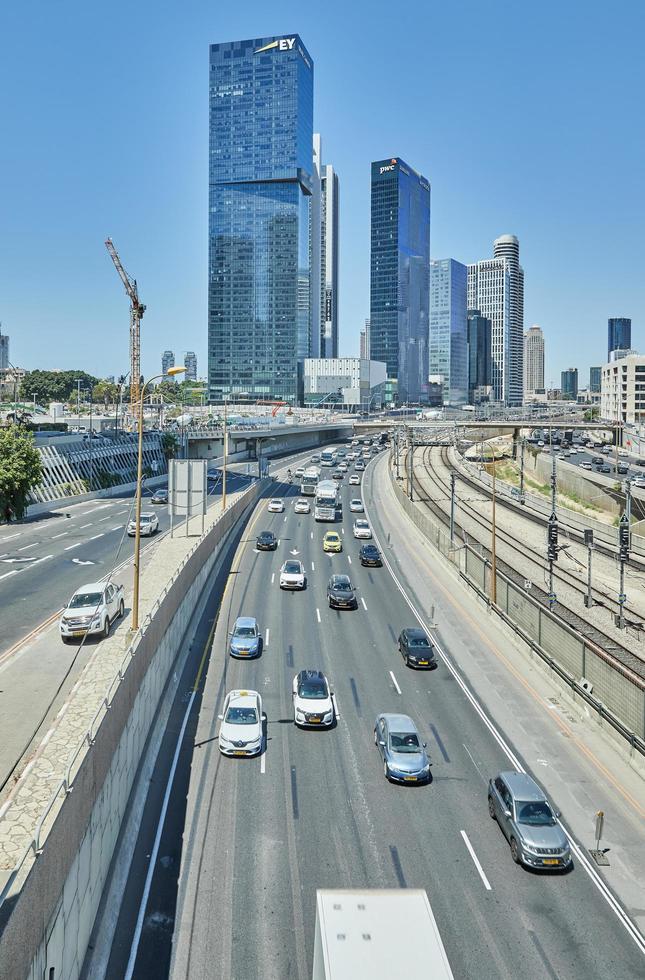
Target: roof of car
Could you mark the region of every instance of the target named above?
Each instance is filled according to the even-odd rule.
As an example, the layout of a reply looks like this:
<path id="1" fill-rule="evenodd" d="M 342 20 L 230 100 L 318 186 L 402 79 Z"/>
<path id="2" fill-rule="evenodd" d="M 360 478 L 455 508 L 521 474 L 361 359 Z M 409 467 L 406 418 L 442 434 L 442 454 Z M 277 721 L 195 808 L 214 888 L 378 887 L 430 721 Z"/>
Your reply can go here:
<path id="1" fill-rule="evenodd" d="M 299 681 L 310 680 L 317 680 L 324 681 L 324 673 L 318 670 L 304 669 L 298 673 L 297 677 Z"/>
<path id="2" fill-rule="evenodd" d="M 101 592 L 105 589 L 107 582 L 95 582 L 93 583 L 86 584 L 80 587 L 75 590 L 74 595 L 81 593 L 92 592 Z"/>
<path id="3" fill-rule="evenodd" d="M 241 707 L 248 706 L 255 706 L 259 696 L 257 692 L 252 690 L 245 690 L 233 689 L 227 696 L 229 699 L 229 705 L 234 704 Z"/>
<path id="4" fill-rule="evenodd" d="M 260 532 L 258 536 L 259 537 L 275 537 L 274 533 L 275 532 L 267 530 L 263 530 L 265 531 Z"/>
<path id="5" fill-rule="evenodd" d="M 428 639 L 426 632 L 423 629 L 416 627 L 405 628 L 404 631 L 408 637 L 420 638 L 421 637 Z"/>
<path id="6" fill-rule="evenodd" d="M 254 617 L 250 617 L 240 616 L 235 621 L 235 626 L 246 627 L 257 627 L 257 621 Z"/>
<path id="7" fill-rule="evenodd" d="M 514 771 L 506 771 L 499 774 L 503 779 L 515 797 L 520 797 L 525 800 L 543 800 L 546 796 L 532 777 L 527 774 Z"/>
<path id="8" fill-rule="evenodd" d="M 412 719 L 407 715 L 396 713 L 383 713 L 377 717 L 384 719 L 390 729 L 397 728 L 403 731 L 417 732 L 417 727 Z"/>
<path id="9" fill-rule="evenodd" d="M 328 531 L 326 532 L 325 533 L 325 537 L 336 536 L 334 537 L 339 537 L 339 536 L 338 532 L 334 531 Z"/>

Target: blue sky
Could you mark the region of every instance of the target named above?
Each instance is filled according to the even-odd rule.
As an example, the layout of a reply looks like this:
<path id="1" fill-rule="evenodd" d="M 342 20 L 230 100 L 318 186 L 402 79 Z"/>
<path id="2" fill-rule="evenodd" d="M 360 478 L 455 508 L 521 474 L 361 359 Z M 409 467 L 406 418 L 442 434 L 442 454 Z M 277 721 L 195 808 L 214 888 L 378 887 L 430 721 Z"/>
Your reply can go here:
<path id="1" fill-rule="evenodd" d="M 572 364 L 586 383 L 589 365 L 604 361 L 607 316 L 632 316 L 634 346 L 645 351 L 645 279 L 643 275 L 644 153 L 642 96 L 645 86 L 642 50 L 645 8 L 635 0 L 616 5 L 546 0 L 531 5 L 501 0 L 396 4 L 392 2 L 226 3 L 113 0 L 108 5 L 80 0 L 25 0 L 0 6 L 0 322 L 11 338 L 11 360 L 26 367 L 84 368 L 98 375 L 125 373 L 128 365 L 128 302 L 103 243 L 111 235 L 148 308 L 142 326 L 142 362 L 145 375 L 158 371 L 163 349 L 196 350 L 201 375 L 206 369 L 208 42 L 299 32 L 315 61 L 315 125 L 323 136 L 324 159 L 335 166 L 341 179 L 341 354 L 358 353 L 358 330 L 369 310 L 369 163 L 376 159 L 401 155 L 432 183 L 431 253 L 434 258 L 453 257 L 466 262 L 489 256 L 496 235 L 518 234 L 525 273 L 525 325 L 541 324 L 547 339 L 547 383 Z"/>

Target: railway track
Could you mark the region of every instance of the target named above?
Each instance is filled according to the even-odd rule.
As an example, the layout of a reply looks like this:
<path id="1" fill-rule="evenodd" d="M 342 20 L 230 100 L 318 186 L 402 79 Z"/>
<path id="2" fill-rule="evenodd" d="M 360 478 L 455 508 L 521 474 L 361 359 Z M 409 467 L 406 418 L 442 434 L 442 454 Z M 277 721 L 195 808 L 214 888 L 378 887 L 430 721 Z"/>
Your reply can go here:
<path id="1" fill-rule="evenodd" d="M 555 607 L 556 614 L 565 623 L 637 676 L 645 680 L 645 661 L 625 646 L 584 618 L 560 600 Z M 426 475 L 423 482 L 413 467 L 413 484 L 417 499 L 445 524 L 449 526 L 450 488 L 449 478 L 444 479 L 432 463 L 432 447 L 423 447 L 422 464 Z M 483 557 L 490 561 L 492 552 L 483 540 L 490 540 L 492 521 L 461 496 L 457 509 L 483 530 L 482 536 L 474 535 L 455 517 L 455 536 L 465 543 L 476 542 Z M 499 526 L 495 529 L 497 541 L 510 547 L 522 558 L 539 571 L 539 580 L 543 581 L 546 571 L 544 555 Z M 574 590 L 583 597 L 587 588 L 572 574 L 557 564 L 554 568 L 554 579 Z M 524 589 L 526 576 L 497 556 L 496 561 L 498 569 L 514 583 Z M 619 604 L 601 589 L 592 589 L 592 595 L 596 604 L 604 607 L 612 613 L 618 612 Z M 549 607 L 548 591 L 536 583 L 532 575 L 531 597 L 546 607 Z M 446 448 L 440 448 L 440 460 L 446 471 L 452 470 Z M 470 482 L 457 471 L 457 480 L 470 487 Z M 483 490 L 476 484 L 472 484 L 480 494 Z"/>

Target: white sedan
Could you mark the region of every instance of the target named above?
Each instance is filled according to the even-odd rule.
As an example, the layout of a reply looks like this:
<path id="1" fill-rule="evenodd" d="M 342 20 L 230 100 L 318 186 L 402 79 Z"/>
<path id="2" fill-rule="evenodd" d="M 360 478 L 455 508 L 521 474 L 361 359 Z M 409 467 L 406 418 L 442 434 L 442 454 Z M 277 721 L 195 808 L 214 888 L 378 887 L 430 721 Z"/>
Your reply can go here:
<path id="1" fill-rule="evenodd" d="M 305 471 L 304 467 L 299 467 L 295 469 L 294 475 L 296 478 L 300 478 L 304 475 Z"/>
<path id="2" fill-rule="evenodd" d="M 303 498 L 300 498 L 296 500 L 294 508 L 295 513 L 300 514 L 309 514 L 311 509 L 309 501 Z"/>
<path id="3" fill-rule="evenodd" d="M 304 589 L 306 580 L 304 568 L 302 562 L 296 559 L 290 559 L 285 561 L 281 568 L 279 581 L 280 589 Z"/>
<path id="4" fill-rule="evenodd" d="M 372 539 L 372 532 L 368 521 L 364 519 L 358 519 L 354 522 L 353 529 L 353 534 L 355 538 L 362 539 Z"/>
<path id="5" fill-rule="evenodd" d="M 262 702 L 260 695 L 254 690 L 232 690 L 226 696 L 223 711 L 218 717 L 221 723 L 218 737 L 219 749 L 222 754 L 230 756 L 252 756 L 261 752 L 263 745 L 263 725 Z"/>
<path id="6" fill-rule="evenodd" d="M 274 498 L 269 501 L 268 507 L 268 511 L 272 513 L 283 513 L 285 508 L 283 500 L 278 498 Z"/>
<path id="7" fill-rule="evenodd" d="M 153 513 L 142 513 L 140 516 L 140 536 L 151 536 L 159 530 L 159 521 L 157 515 Z M 130 520 L 128 524 L 127 531 L 128 536 L 136 536 L 136 518 Z"/>
<path id="8" fill-rule="evenodd" d="M 589 461 L 584 461 L 580 463 L 580 467 L 583 469 L 588 470 L 592 470 L 592 465 Z"/>
<path id="9" fill-rule="evenodd" d="M 359 475 L 355 473 L 350 476 L 349 481 L 349 485 L 360 485 L 361 481 L 361 479 Z"/>
<path id="10" fill-rule="evenodd" d="M 350 501 L 350 512 L 359 513 L 364 513 L 364 507 L 361 499 L 357 498 Z"/>

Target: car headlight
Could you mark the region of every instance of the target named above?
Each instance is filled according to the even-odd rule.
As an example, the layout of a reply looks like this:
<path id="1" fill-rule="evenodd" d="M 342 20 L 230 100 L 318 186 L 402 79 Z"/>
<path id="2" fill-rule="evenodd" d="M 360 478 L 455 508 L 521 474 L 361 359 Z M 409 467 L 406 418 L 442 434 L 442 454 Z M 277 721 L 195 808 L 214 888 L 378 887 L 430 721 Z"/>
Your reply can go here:
<path id="1" fill-rule="evenodd" d="M 232 744 L 232 740 L 228 739 L 224 734 L 220 733 L 219 738 L 220 742 L 224 743 L 229 745 Z"/>
<path id="2" fill-rule="evenodd" d="M 96 627 L 101 625 L 101 618 L 99 617 L 95 617 L 91 622 L 91 627 Z"/>

